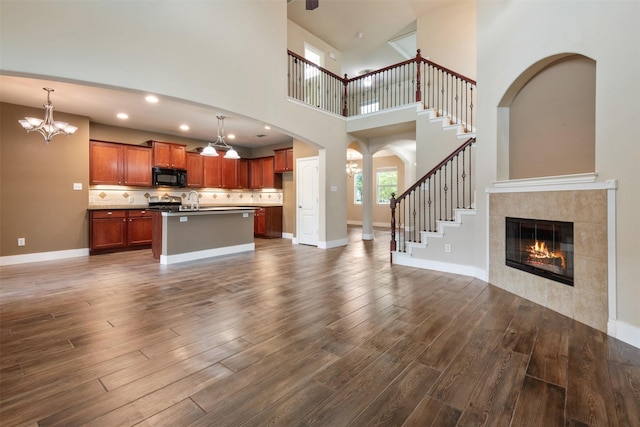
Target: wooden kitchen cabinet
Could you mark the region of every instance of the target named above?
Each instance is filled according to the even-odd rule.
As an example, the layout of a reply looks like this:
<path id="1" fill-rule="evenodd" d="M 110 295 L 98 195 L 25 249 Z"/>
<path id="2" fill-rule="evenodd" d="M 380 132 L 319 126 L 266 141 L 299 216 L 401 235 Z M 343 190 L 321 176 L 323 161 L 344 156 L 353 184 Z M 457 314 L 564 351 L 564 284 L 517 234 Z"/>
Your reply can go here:
<path id="1" fill-rule="evenodd" d="M 126 211 L 122 210 L 109 210 L 105 211 L 90 211 L 90 252 L 93 253 L 97 251 L 116 250 L 124 249 L 127 245 L 126 236 L 127 223 L 126 222 Z"/>
<path id="2" fill-rule="evenodd" d="M 153 166 L 168 168 L 185 169 L 187 168 L 186 150 L 186 145 L 167 142 L 155 141 L 151 141 L 151 144 L 153 152 Z"/>
<path id="3" fill-rule="evenodd" d="M 275 156 L 275 173 L 292 172 L 293 170 L 293 148 L 282 149 L 274 150 Z"/>
<path id="4" fill-rule="evenodd" d="M 152 217 L 151 212 L 144 210 L 96 210 L 90 212 L 90 254 L 105 252 L 121 251 L 151 246 L 152 238 Z"/>
<path id="5" fill-rule="evenodd" d="M 124 154 L 123 158 L 124 172 L 124 185 L 135 186 L 141 186 L 148 187 L 152 185 L 152 178 L 151 167 L 152 153 L 150 149 L 146 147 L 123 145 Z"/>
<path id="6" fill-rule="evenodd" d="M 147 246 L 151 245 L 152 239 L 152 212 L 145 210 L 130 210 L 126 212 L 128 216 L 127 227 L 127 247 L 140 246 Z"/>
<path id="7" fill-rule="evenodd" d="M 204 156 L 204 187 L 211 188 L 218 188 L 233 189 L 242 188 L 239 183 L 240 181 L 240 159 L 228 159 L 223 156 L 227 153 L 223 151 L 218 151 L 218 156 L 214 157 Z"/>
<path id="8" fill-rule="evenodd" d="M 249 181 L 249 160 L 245 159 L 238 159 L 238 187 L 236 188 L 243 189 L 248 189 L 250 184 Z"/>
<path id="9" fill-rule="evenodd" d="M 238 170 L 239 163 L 239 159 L 231 159 L 221 158 L 221 184 L 222 188 L 233 189 L 239 188 L 238 184 L 239 178 L 239 168 Z"/>
<path id="10" fill-rule="evenodd" d="M 281 175 L 276 175 L 274 169 L 274 157 L 272 156 L 249 160 L 249 165 L 250 189 L 276 188 L 282 188 L 282 179 Z"/>
<path id="11" fill-rule="evenodd" d="M 90 140 L 89 159 L 90 185 L 122 185 L 150 187 L 152 183 L 151 165 L 152 155 L 151 148 L 103 141 Z"/>
<path id="12" fill-rule="evenodd" d="M 204 165 L 204 187 L 211 188 L 218 188 L 222 186 L 221 167 L 221 155 L 215 157 L 205 156 L 203 161 Z"/>
<path id="13" fill-rule="evenodd" d="M 187 153 L 187 187 L 191 187 L 200 188 L 204 187 L 204 157 L 198 153 Z"/>
<path id="14" fill-rule="evenodd" d="M 254 237 L 273 238 L 282 238 L 282 230 L 283 210 L 282 206 L 271 206 L 267 207 L 263 207 L 254 211 Z"/>

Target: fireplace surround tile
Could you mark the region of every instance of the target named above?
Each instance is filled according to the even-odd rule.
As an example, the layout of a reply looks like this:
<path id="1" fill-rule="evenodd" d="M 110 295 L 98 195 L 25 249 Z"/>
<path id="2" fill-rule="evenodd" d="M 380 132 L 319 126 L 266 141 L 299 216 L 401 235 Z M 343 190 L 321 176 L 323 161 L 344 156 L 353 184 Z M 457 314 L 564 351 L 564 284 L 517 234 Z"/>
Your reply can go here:
<path id="1" fill-rule="evenodd" d="M 606 333 L 608 320 L 607 279 L 608 254 L 607 249 L 607 190 L 584 190 L 534 191 L 523 191 L 497 192 L 489 194 L 489 240 L 490 244 L 489 281 L 494 285 L 535 302 Z M 506 216 L 513 217 L 574 222 L 575 275 L 573 287 L 505 266 L 505 220 Z"/>
<path id="2" fill-rule="evenodd" d="M 573 301 L 574 295 L 574 290 L 572 288 L 560 283 L 546 279 L 546 289 L 547 295 L 546 299 L 547 303 L 545 306 L 568 317 L 574 318 L 574 305 Z"/>

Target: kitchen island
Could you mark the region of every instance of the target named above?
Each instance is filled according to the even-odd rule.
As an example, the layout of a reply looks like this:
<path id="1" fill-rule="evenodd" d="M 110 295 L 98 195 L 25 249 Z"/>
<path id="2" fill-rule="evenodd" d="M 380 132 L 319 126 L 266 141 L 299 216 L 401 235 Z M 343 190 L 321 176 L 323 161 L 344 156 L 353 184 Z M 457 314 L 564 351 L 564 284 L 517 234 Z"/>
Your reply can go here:
<path id="1" fill-rule="evenodd" d="M 255 250 L 254 235 L 254 207 L 209 207 L 191 211 L 153 211 L 153 222 L 152 251 L 154 259 L 159 260 L 160 264 L 170 264 L 230 254 Z"/>

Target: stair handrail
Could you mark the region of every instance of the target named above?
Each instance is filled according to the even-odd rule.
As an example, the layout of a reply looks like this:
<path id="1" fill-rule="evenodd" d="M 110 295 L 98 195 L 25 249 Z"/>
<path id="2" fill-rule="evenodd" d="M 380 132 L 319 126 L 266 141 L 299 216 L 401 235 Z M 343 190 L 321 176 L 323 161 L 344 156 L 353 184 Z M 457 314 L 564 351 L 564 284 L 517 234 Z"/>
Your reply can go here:
<path id="1" fill-rule="evenodd" d="M 476 143 L 476 137 L 471 137 L 440 162 L 399 196 L 396 198 L 394 193 L 392 193 L 390 201 L 391 217 L 391 234 L 390 251 L 394 253 L 397 249 L 396 232 L 399 231 L 400 224 L 396 224 L 396 211 L 398 204 L 403 202 L 418 189 L 445 167 L 449 163 L 452 161 L 469 147 Z M 469 181 L 471 178 L 471 164 L 469 164 Z M 445 174 L 445 186 L 447 186 Z M 466 170 L 462 172 L 466 175 Z M 471 189 L 471 181 L 470 182 L 469 186 Z"/>

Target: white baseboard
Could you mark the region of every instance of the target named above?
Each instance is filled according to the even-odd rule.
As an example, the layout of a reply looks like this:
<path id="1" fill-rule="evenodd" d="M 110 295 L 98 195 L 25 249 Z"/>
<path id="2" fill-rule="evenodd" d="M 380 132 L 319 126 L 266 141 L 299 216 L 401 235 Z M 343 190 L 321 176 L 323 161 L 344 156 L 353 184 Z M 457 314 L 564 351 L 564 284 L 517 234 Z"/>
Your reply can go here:
<path id="1" fill-rule="evenodd" d="M 640 348 L 640 328 L 618 320 L 611 320 L 610 318 L 608 325 L 608 335 L 620 340 L 637 348 Z"/>
<path id="2" fill-rule="evenodd" d="M 399 265 L 445 272 L 475 277 L 488 283 L 488 272 L 485 270 L 477 267 L 443 262 L 410 257 L 408 256 L 400 256 L 396 253 L 393 253 L 393 263 Z"/>
<path id="3" fill-rule="evenodd" d="M 214 257 L 219 256 L 251 251 L 255 251 L 255 243 L 248 243 L 237 245 L 198 251 L 172 255 L 160 255 L 160 264 L 165 265 Z"/>
<path id="4" fill-rule="evenodd" d="M 57 251 L 33 253 L 28 254 L 5 256 L 0 257 L 0 266 L 4 266 L 34 262 L 49 261 L 88 256 L 89 254 L 89 248 L 82 248 L 80 249 L 76 249 Z"/>
<path id="5" fill-rule="evenodd" d="M 348 243 L 348 238 L 344 238 L 346 239 L 342 239 L 325 242 L 319 241 L 318 244 L 318 248 L 324 249 L 328 249 L 342 246 L 346 246 Z"/>
<path id="6" fill-rule="evenodd" d="M 373 221 L 372 226 L 376 227 L 385 228 L 391 228 L 390 223 L 391 222 L 374 222 Z M 348 220 L 346 225 L 362 226 L 362 221 L 352 220 Z"/>
<path id="7" fill-rule="evenodd" d="M 293 239 L 293 233 L 287 233 L 283 232 L 282 234 L 282 238 L 289 239 Z"/>

